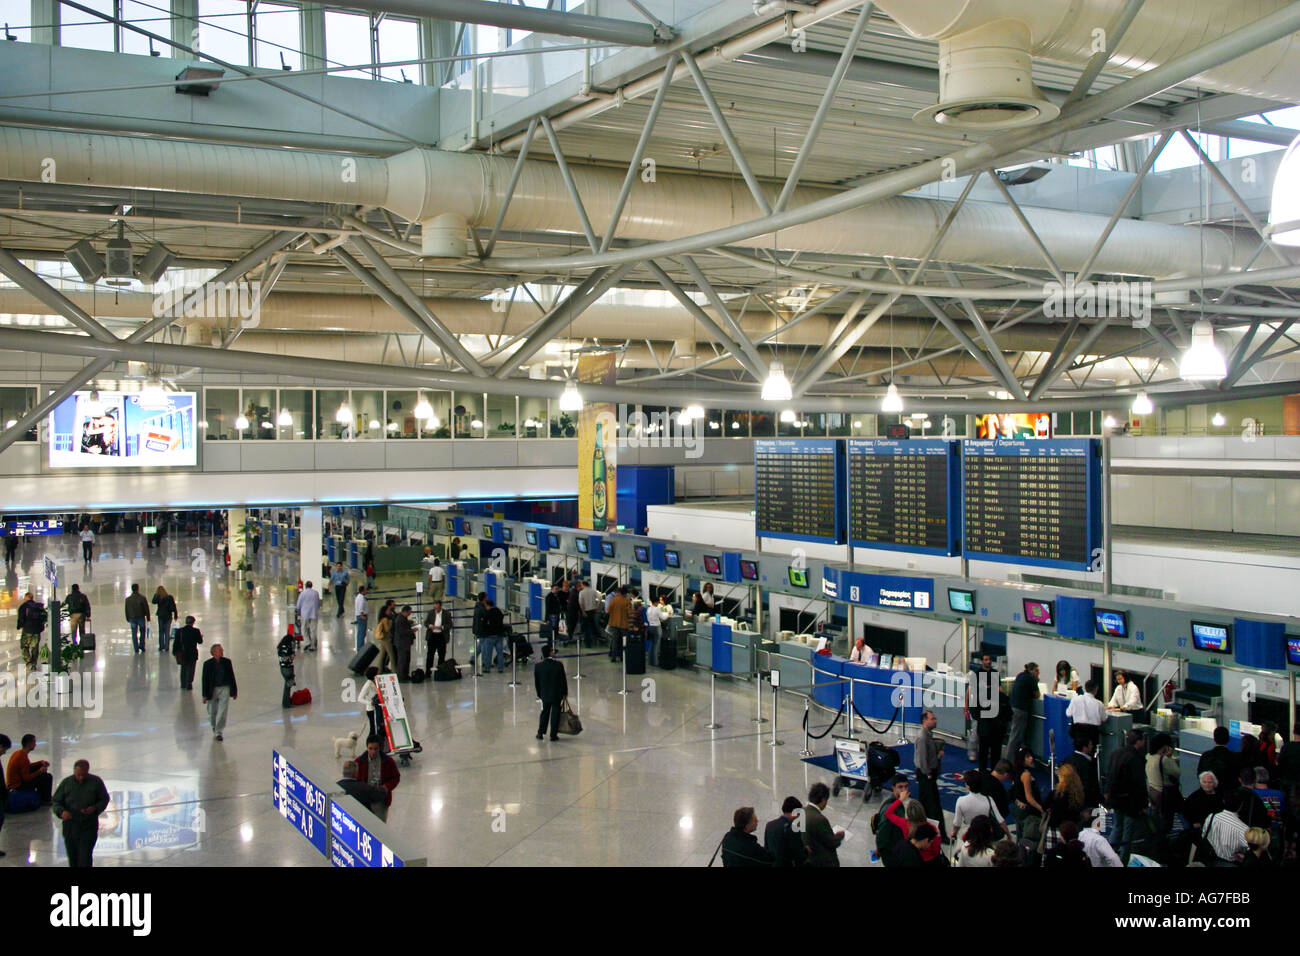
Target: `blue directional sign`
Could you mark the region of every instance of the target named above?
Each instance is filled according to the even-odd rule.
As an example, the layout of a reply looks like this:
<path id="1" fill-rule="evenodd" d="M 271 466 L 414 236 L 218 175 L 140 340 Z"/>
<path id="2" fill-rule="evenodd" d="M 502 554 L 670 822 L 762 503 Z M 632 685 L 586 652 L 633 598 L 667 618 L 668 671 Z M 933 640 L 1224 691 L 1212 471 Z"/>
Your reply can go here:
<path id="1" fill-rule="evenodd" d="M 284 754 L 272 749 L 273 804 L 278 812 L 306 837 L 316 850 L 328 858 L 329 831 L 326 821 L 329 799 L 327 794 Z"/>
<path id="2" fill-rule="evenodd" d="M 330 832 L 332 839 L 331 863 L 340 867 L 403 867 L 406 863 L 383 840 L 362 822 L 360 813 L 353 812 L 344 804 L 352 802 L 349 798 L 339 797 L 330 802 Z"/>
<path id="3" fill-rule="evenodd" d="M 324 857 L 328 855 L 329 832 L 323 821 L 307 809 L 306 805 L 273 789 L 272 796 L 273 804 L 280 815 L 290 822 Z"/>
<path id="4" fill-rule="evenodd" d="M 11 520 L 3 523 L 3 536 L 32 536 L 58 534 L 63 533 L 63 523 L 61 519 L 48 519 L 44 520 Z"/>

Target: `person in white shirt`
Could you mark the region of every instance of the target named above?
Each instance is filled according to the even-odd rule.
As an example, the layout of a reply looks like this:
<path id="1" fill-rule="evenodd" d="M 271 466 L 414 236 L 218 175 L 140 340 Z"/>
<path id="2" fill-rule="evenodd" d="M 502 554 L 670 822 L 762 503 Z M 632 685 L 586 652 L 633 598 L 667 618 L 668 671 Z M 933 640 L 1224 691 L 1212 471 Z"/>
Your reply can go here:
<path id="1" fill-rule="evenodd" d="M 993 864 L 993 847 L 996 842 L 993 824 L 987 815 L 981 814 L 972 820 L 963 843 L 954 855 L 954 865 L 963 868 L 991 868 Z"/>
<path id="2" fill-rule="evenodd" d="M 363 585 L 358 587 L 358 591 L 354 603 L 354 610 L 356 629 L 356 649 L 360 650 L 365 641 L 368 619 L 368 605 L 366 594 L 368 588 Z"/>
<path id="3" fill-rule="evenodd" d="M 973 769 L 965 772 L 962 778 L 969 792 L 957 800 L 953 820 L 952 837 L 957 838 L 962 837 L 966 829 L 976 817 L 984 816 L 1005 829 L 1005 823 L 991 797 L 982 793 L 983 774 L 978 770 Z"/>
<path id="4" fill-rule="evenodd" d="M 1078 837 L 1084 848 L 1085 853 L 1094 867 L 1123 868 L 1123 862 L 1108 841 L 1094 825 L 1102 815 L 1097 811 L 1085 811 L 1084 823 L 1079 832 Z M 1091 819 L 1087 816 L 1091 812 Z M 1093 825 L 1089 825 L 1090 819 Z"/>
<path id="5" fill-rule="evenodd" d="M 865 644 L 865 639 L 858 637 L 849 658 L 850 662 L 859 663 L 865 665 L 869 663 L 870 656 L 873 652 L 871 648 Z"/>
<path id="6" fill-rule="evenodd" d="M 1237 811 L 1241 803 L 1239 793 L 1228 793 L 1224 799 L 1224 810 L 1212 814 L 1207 817 L 1203 826 L 1204 839 L 1221 863 L 1230 865 L 1235 864 L 1238 853 L 1248 853 L 1248 845 L 1245 838 L 1248 828 L 1238 815 Z"/>
<path id="7" fill-rule="evenodd" d="M 377 700 L 378 693 L 376 679 L 379 673 L 379 669 L 375 667 L 369 667 L 365 673 L 366 680 L 358 694 L 358 702 L 362 704 L 370 728 L 368 736 L 373 735 L 380 735 L 383 729 L 381 712 Z"/>
<path id="8" fill-rule="evenodd" d="M 316 649 L 317 624 L 321 602 L 321 595 L 313 586 L 313 582 L 307 581 L 303 589 L 298 596 L 295 607 L 301 621 L 304 638 L 304 652 Z"/>
<path id="9" fill-rule="evenodd" d="M 1115 671 L 1115 689 L 1107 708 L 1116 711 L 1140 711 L 1142 707 L 1141 695 L 1136 683 L 1130 680 L 1127 674 L 1122 671 Z"/>
<path id="10" fill-rule="evenodd" d="M 1071 697 L 1065 713 L 1070 723 L 1070 734 L 1076 742 L 1083 738 L 1078 735 L 1085 734 L 1095 741 L 1099 741 L 1101 725 L 1107 717 L 1107 709 L 1096 696 L 1100 686 L 1096 680 L 1089 680 L 1085 685 L 1084 693 Z"/>
<path id="11" fill-rule="evenodd" d="M 445 569 L 441 564 L 439 559 L 435 557 L 428 571 L 430 585 L 429 589 L 430 601 L 442 601 L 445 595 Z"/>
<path id="12" fill-rule="evenodd" d="M 659 606 L 653 603 L 648 603 L 643 606 L 647 633 L 650 644 L 650 663 L 656 667 L 659 663 L 659 652 L 662 635 L 662 614 Z"/>
<path id="13" fill-rule="evenodd" d="M 93 543 L 95 536 L 88 524 L 82 526 L 80 533 L 80 539 L 82 547 L 83 559 L 83 564 L 89 566 L 92 562 Z"/>
<path id="14" fill-rule="evenodd" d="M 1068 661 L 1060 660 L 1056 666 L 1055 675 L 1051 690 L 1051 694 L 1064 695 L 1075 695 L 1079 684 L 1079 675 L 1071 666 Z"/>

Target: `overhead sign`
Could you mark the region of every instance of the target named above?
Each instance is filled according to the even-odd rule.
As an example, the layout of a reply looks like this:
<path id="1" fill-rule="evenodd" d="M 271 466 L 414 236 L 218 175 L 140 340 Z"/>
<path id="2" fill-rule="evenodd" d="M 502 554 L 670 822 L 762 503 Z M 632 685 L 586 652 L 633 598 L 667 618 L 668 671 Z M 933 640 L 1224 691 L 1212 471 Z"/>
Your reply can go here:
<path id="1" fill-rule="evenodd" d="M 58 580 L 58 571 L 57 566 L 53 558 L 49 556 L 44 556 L 44 575 L 48 582 L 53 586 L 57 586 Z"/>
<path id="2" fill-rule="evenodd" d="M 832 439 L 755 440 L 755 532 L 757 536 L 839 544 L 844 542 L 845 481 L 843 443 Z"/>
<path id="3" fill-rule="evenodd" d="M 910 577 L 848 571 L 828 566 L 823 569 L 822 590 L 824 596 L 837 601 L 868 606 L 929 611 L 933 609 L 933 580 L 928 578 Z"/>
<path id="4" fill-rule="evenodd" d="M 960 553 L 961 523 L 960 449 L 958 443 L 939 439 L 900 441 L 876 439 L 850 439 L 847 444 L 848 468 L 849 536 L 853 546 L 950 556 Z"/>
<path id="5" fill-rule="evenodd" d="M 119 467 L 192 467 L 197 465 L 197 402 L 195 392 L 169 392 L 157 405 L 141 403 L 141 393 L 97 392 L 75 392 L 56 407 L 49 417 L 49 463 L 52 468 Z"/>
<path id="6" fill-rule="evenodd" d="M 298 766 L 296 756 L 272 749 L 272 771 L 273 777 L 272 800 L 276 810 L 298 830 L 322 856 L 329 857 L 329 830 L 326 822 L 329 798 L 327 793 Z"/>
<path id="7" fill-rule="evenodd" d="M 5 522 L 3 526 L 3 534 L 7 536 L 33 536 L 59 534 L 63 533 L 63 523 L 61 519 L 44 519 L 42 520 L 15 520 Z"/>
<path id="8" fill-rule="evenodd" d="M 377 832 L 381 828 L 374 823 L 363 822 L 376 820 L 370 813 L 364 812 L 360 803 L 347 796 L 338 796 L 331 799 L 330 810 L 331 862 L 338 867 L 405 867 L 407 862 L 383 836 Z"/>

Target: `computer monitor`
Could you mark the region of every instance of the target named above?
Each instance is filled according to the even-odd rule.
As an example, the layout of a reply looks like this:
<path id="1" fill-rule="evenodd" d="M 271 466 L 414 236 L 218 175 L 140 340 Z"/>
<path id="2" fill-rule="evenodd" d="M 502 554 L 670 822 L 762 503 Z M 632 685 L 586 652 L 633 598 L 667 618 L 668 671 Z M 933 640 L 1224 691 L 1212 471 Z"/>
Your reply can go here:
<path id="1" fill-rule="evenodd" d="M 470 522 L 466 521 L 463 526 L 463 534 L 468 537 L 474 534 L 472 525 Z"/>
<path id="2" fill-rule="evenodd" d="M 759 572 L 757 562 L 746 560 L 740 560 L 740 571 L 742 579 L 754 581 L 759 579 Z"/>
<path id="3" fill-rule="evenodd" d="M 637 545 L 634 548 L 634 556 L 636 561 L 645 564 L 650 562 L 649 551 L 648 546 Z"/>
<path id="4" fill-rule="evenodd" d="M 807 589 L 809 586 L 806 570 L 792 567 L 788 569 L 788 583 L 793 587 Z"/>
<path id="5" fill-rule="evenodd" d="M 575 540 L 576 546 L 579 553 L 584 554 L 588 554 L 588 540 L 584 537 L 579 536 Z"/>
<path id="6" fill-rule="evenodd" d="M 1098 636 L 1117 638 L 1127 638 L 1129 634 L 1127 616 L 1127 611 L 1095 608 L 1094 612 L 1095 622 L 1095 631 Z"/>
<path id="7" fill-rule="evenodd" d="M 681 568 L 679 551 L 673 550 L 665 550 L 664 554 L 666 567 L 673 568 Z"/>
<path id="8" fill-rule="evenodd" d="M 560 546 L 560 539 L 558 534 L 554 532 L 548 532 L 548 542 L 551 550 L 558 550 Z"/>
<path id="9" fill-rule="evenodd" d="M 952 612 L 964 614 L 975 614 L 975 592 L 971 590 L 950 588 L 947 590 L 949 607 Z"/>
<path id="10" fill-rule="evenodd" d="M 536 530 L 530 529 L 525 529 L 525 540 L 528 545 L 536 546 L 538 542 L 538 535 Z"/>
<path id="11" fill-rule="evenodd" d="M 502 538 L 505 543 L 509 543 L 513 542 L 513 528 L 502 526 Z"/>
<path id="12" fill-rule="evenodd" d="M 720 562 L 720 557 L 713 555 L 703 555 L 703 566 L 706 573 L 717 575 L 721 573 Z"/>
<path id="13" fill-rule="evenodd" d="M 1054 626 L 1054 602 L 1029 599 L 1022 599 L 1024 618 L 1027 623 L 1045 627 Z"/>
<path id="14" fill-rule="evenodd" d="M 445 530 L 449 532 L 454 532 L 455 528 L 455 518 L 447 518 L 445 521 Z"/>
<path id="15" fill-rule="evenodd" d="M 1295 665 L 1300 665 L 1300 635 L 1294 635 L 1286 634 L 1287 646 L 1287 655 L 1288 663 Z"/>
<path id="16" fill-rule="evenodd" d="M 1231 631 L 1228 625 L 1197 622 L 1192 622 L 1191 627 L 1194 647 L 1198 650 L 1217 653 L 1231 653 Z"/>
<path id="17" fill-rule="evenodd" d="M 615 558 L 615 543 L 608 541 L 601 541 L 601 549 L 603 557 L 610 559 Z"/>

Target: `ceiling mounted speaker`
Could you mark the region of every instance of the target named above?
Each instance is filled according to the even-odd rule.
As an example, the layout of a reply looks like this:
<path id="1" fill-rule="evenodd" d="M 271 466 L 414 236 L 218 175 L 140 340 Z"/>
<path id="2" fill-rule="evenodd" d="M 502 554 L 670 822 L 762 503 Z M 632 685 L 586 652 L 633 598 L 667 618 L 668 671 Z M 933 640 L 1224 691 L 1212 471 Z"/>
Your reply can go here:
<path id="1" fill-rule="evenodd" d="M 83 239 L 66 251 L 66 257 L 82 279 L 92 285 L 105 275 L 105 262 L 95 251 L 89 241 Z"/>
<path id="2" fill-rule="evenodd" d="M 161 244 L 155 243 L 140 260 L 136 270 L 137 277 L 143 282 L 151 285 L 157 283 L 162 277 L 175 258 L 174 254 Z"/>
<path id="3" fill-rule="evenodd" d="M 105 255 L 106 275 L 116 278 L 134 278 L 133 259 L 133 250 L 130 243 L 124 236 L 124 226 L 120 221 L 117 237 L 107 242 Z"/>

